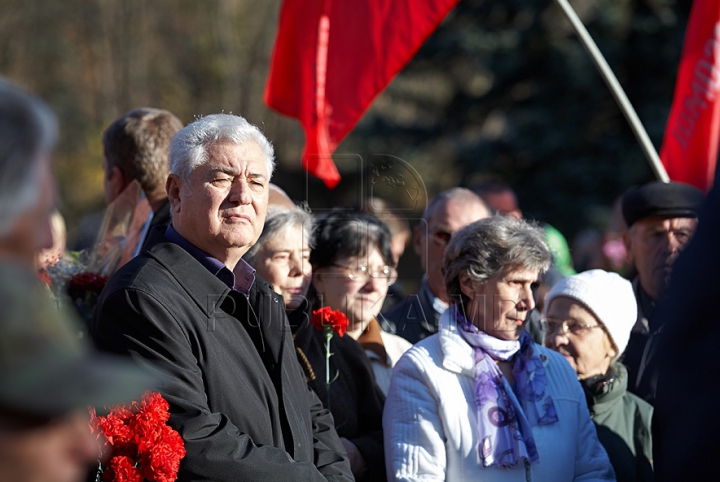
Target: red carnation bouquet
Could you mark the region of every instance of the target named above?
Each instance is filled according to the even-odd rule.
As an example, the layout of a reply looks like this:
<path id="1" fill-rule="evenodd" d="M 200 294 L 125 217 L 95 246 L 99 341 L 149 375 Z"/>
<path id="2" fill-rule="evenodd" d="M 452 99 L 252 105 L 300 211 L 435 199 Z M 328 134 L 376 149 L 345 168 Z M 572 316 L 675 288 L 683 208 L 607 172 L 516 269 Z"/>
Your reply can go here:
<path id="1" fill-rule="evenodd" d="M 329 307 L 324 307 L 312 312 L 311 324 L 318 330 L 324 333 L 325 337 L 326 369 L 326 380 L 327 408 L 330 409 L 330 386 L 332 382 L 337 376 L 331 380 L 330 377 L 330 358 L 333 354 L 330 350 L 330 343 L 334 332 L 338 334 L 340 337 L 344 336 L 348 326 L 348 320 L 345 314 L 338 310 L 333 310 Z"/>
<path id="2" fill-rule="evenodd" d="M 50 287 L 58 305 L 71 304 L 85 324 L 85 330 L 89 327 L 98 299 L 110 275 L 130 259 L 137 251 L 151 208 L 137 180 L 133 180 L 126 188 L 107 208 L 100 230 L 92 247 L 79 252 L 66 252 L 56 259 L 50 260 L 39 269 L 39 277 Z"/>
<path id="3" fill-rule="evenodd" d="M 93 314 L 93 312 L 99 297 L 109 277 L 86 271 L 75 274 L 67 283 L 67 293 L 81 318 L 88 327 Z"/>
<path id="4" fill-rule="evenodd" d="M 177 478 L 180 462 L 186 453 L 183 440 L 179 433 L 167 425 L 169 404 L 158 392 L 146 392 L 141 401 L 115 407 L 105 416 L 99 416 L 91 409 L 90 429 L 93 433 L 97 432 L 98 439 L 102 433 L 105 439 L 103 452 L 109 448 L 111 450 L 109 463 L 105 466 L 100 466 L 103 482 L 174 482 Z"/>

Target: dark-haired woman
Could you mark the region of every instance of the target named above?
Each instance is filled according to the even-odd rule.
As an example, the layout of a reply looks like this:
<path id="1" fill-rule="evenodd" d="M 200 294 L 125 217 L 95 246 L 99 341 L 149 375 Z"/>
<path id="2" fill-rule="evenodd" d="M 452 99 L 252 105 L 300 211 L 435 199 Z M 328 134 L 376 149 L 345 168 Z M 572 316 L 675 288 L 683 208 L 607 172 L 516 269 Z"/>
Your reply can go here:
<path id="1" fill-rule="evenodd" d="M 288 287 L 283 294 L 299 360 L 305 372 L 307 382 L 333 415 L 336 429 L 347 452 L 355 480 L 385 481 L 385 471 L 382 429 L 382 414 L 384 397 L 375 383 L 373 373 L 362 347 L 350 336 L 333 334 L 330 344 L 330 374 L 326 374 L 326 351 L 324 334 L 309 323 L 312 311 L 326 305 L 350 315 L 346 310 L 334 304 L 323 303 L 324 296 L 317 294 L 317 286 L 312 287 L 307 300 L 304 291 L 311 272 L 311 264 L 305 255 L 309 246 L 313 247 L 310 261 L 320 253 L 331 253 L 341 244 L 344 253 L 350 243 L 340 234 L 344 232 L 342 225 L 353 222 L 353 226 L 368 226 L 360 214 L 359 220 L 339 218 L 332 214 L 320 220 L 313 232 L 310 216 L 298 210 L 272 213 L 266 221 L 265 230 L 248 260 L 257 269 L 258 273 L 281 291 Z M 329 272 L 318 267 L 321 276 L 317 277 L 323 293 Z M 334 277 L 333 284 L 338 285 L 344 282 L 343 276 Z M 328 377 L 331 381 L 329 391 L 325 385 Z M 356 254 L 361 257 L 364 251 L 358 250 Z M 338 264 L 344 260 L 337 256 Z M 334 229 L 327 229 L 329 223 Z"/>

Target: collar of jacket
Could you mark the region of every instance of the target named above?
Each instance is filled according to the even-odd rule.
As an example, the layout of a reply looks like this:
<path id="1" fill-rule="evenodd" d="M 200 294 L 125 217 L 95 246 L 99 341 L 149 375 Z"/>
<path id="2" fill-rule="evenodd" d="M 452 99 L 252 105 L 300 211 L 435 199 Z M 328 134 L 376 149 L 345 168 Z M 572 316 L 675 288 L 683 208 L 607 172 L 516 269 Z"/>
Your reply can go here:
<path id="1" fill-rule="evenodd" d="M 444 312 L 440 318 L 439 340 L 443 354 L 442 364 L 444 368 L 451 372 L 460 374 L 474 378 L 474 354 L 473 349 L 464 339 L 460 333 L 456 322 L 450 318 L 450 311 L 449 309 Z M 550 359 L 541 353 L 540 357 L 544 366 L 548 365 Z"/>
<path id="2" fill-rule="evenodd" d="M 164 235 L 165 227 L 156 227 L 149 232 L 148 247 L 144 254 L 152 258 L 165 267 L 178 283 L 190 296 L 193 300 L 206 315 L 220 307 L 225 299 L 231 292 L 227 285 L 220 280 L 204 267 L 184 249 L 168 240 Z M 258 306 L 255 302 L 261 293 L 269 293 L 270 302 L 276 304 L 280 303 L 279 295 L 275 294 L 270 284 L 261 278 L 257 276 L 250 293 L 249 299 L 254 306 Z M 214 299 L 209 300 L 210 292 Z"/>
<path id="3" fill-rule="evenodd" d="M 612 363 L 610 368 L 615 376 L 608 379 L 606 383 L 599 381 L 602 385 L 595 384 L 593 389 L 587 387 L 586 384 L 581 382 L 590 408 L 593 413 L 602 413 L 610 410 L 614 403 L 624 395 L 627 391 L 627 369 L 620 363 Z"/>

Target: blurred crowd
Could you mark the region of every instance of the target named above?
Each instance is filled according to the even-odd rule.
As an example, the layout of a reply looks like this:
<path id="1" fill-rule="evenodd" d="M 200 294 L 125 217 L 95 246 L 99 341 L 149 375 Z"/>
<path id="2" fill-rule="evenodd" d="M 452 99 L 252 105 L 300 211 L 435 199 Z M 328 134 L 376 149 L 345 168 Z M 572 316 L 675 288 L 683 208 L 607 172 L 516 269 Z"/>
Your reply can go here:
<path id="1" fill-rule="evenodd" d="M 681 183 L 651 182 L 628 191 L 617 200 L 607 232 L 583 231 L 571 244 L 551 224 L 525 219 L 511 187 L 497 180 L 432 194 L 419 221 L 411 225 L 401 210 L 378 197 L 316 213 L 273 183 L 274 144 L 243 117 L 227 114 L 202 116 L 186 126 L 169 111 L 139 107 L 109 124 L 102 137 L 105 199 L 117 225 L 126 226 L 108 279 L 93 299 L 86 325 L 81 325 L 73 303 L 65 303 L 39 279 L 69 256 L 51 160 L 59 129 L 53 111 L 31 94 L 0 79 L 0 482 L 99 480 L 99 439 L 88 427 L 88 410 L 136 400 L 150 388 L 170 402 L 170 425 L 182 435 L 187 453 L 177 474 L 180 481 L 298 480 L 365 481 L 494 480 L 589 481 L 713 480 L 715 451 L 714 371 L 720 369 L 712 309 L 718 234 L 718 196 Z M 407 247 L 418 256 L 422 278 L 416 288 L 397 267 Z M 325 309 L 347 325 L 327 327 L 317 323 Z M 96 247 L 114 236 L 108 214 Z M 129 198 L 128 219 L 117 221 Z"/>

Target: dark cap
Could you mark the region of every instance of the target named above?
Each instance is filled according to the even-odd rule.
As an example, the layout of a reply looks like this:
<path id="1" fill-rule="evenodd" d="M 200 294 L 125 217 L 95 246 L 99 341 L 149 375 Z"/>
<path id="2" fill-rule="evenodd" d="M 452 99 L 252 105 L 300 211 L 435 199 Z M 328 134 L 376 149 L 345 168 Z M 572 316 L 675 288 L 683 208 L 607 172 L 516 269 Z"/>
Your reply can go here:
<path id="1" fill-rule="evenodd" d="M 156 375 L 151 375 L 127 359 L 96 353 L 85 340 L 78 337 L 79 329 L 74 318 L 58 308 L 47 289 L 32 273 L 21 267 L 3 261 L 0 265 L 0 413 L 15 413 L 36 416 L 58 416 L 88 405 L 103 406 L 138 400 L 145 390 L 153 388 Z"/>
<path id="2" fill-rule="evenodd" d="M 695 187 L 685 184 L 673 182 L 668 183 L 660 182 L 652 182 L 627 192 L 622 199 L 622 208 L 623 216 L 628 227 L 632 226 L 637 221 L 650 216 L 679 217 L 698 217 L 704 198 L 702 191 Z"/>

